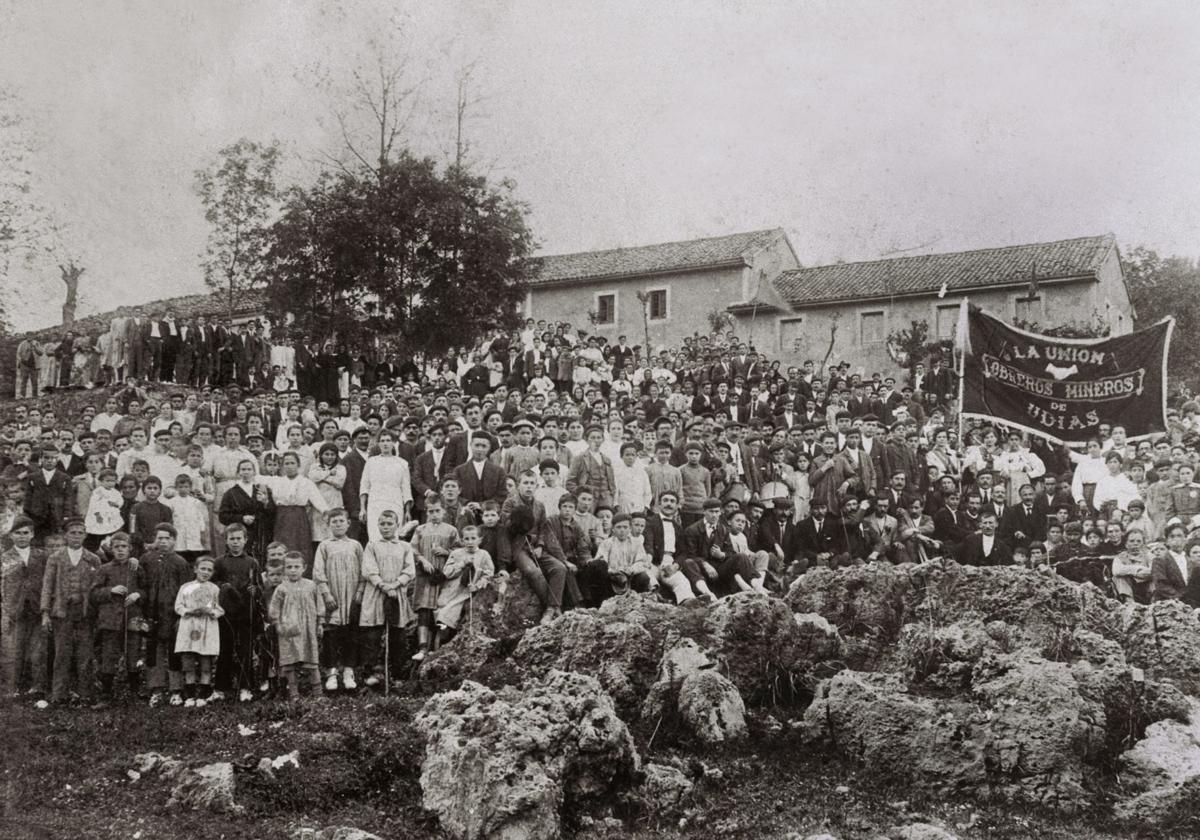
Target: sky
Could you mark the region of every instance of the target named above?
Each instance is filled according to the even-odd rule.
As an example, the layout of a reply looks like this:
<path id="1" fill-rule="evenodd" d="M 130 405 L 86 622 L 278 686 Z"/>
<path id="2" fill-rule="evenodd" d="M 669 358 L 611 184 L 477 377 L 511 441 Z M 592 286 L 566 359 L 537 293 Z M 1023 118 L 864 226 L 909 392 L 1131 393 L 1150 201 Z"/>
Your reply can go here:
<path id="1" fill-rule="evenodd" d="M 1193 2 L 885 2 L 540 0 L 492 2 L 365 0 L 124 0 L 0 0 L 0 86 L 16 95 L 36 152 L 31 161 L 39 200 L 52 208 L 64 232 L 62 245 L 86 266 L 80 314 L 204 289 L 199 261 L 208 229 L 193 188 L 194 172 L 236 139 L 279 140 L 286 152 L 283 176 L 287 183 L 307 184 L 341 147 L 335 118 L 357 68 L 370 71 L 375 54 L 403 62 L 417 96 L 405 139 L 415 150 L 444 158 L 453 146 L 452 112 L 457 74 L 470 64 L 475 105 L 466 126 L 474 165 L 515 182 L 543 254 L 624 246 L 783 226 L 804 265 L 1114 233 L 1123 247 L 1146 243 L 1162 252 L 1200 257 L 1200 201 L 1193 197 L 1200 171 L 1200 5 Z M 6 280 L 22 290 L 6 306 L 17 329 L 55 323 L 63 289 L 51 262 Z"/>

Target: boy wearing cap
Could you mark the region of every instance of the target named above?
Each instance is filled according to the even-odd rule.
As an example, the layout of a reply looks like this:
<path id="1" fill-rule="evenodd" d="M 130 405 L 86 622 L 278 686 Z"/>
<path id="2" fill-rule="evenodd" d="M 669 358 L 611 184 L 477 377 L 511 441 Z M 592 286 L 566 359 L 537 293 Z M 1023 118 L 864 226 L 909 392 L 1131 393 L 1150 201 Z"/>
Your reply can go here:
<path id="1" fill-rule="evenodd" d="M 712 496 L 712 476 L 710 471 L 700 463 L 704 449 L 702 444 L 697 441 L 691 441 L 685 445 L 686 462 L 679 468 L 681 480 L 681 520 L 685 530 L 697 523 L 704 517 L 704 501 Z"/>
<path id="2" fill-rule="evenodd" d="M 587 449 L 574 456 L 566 483 L 567 491 L 578 496 L 582 487 L 591 490 L 597 506 L 605 505 L 612 506 L 616 491 L 615 478 L 611 461 L 600 449 L 604 441 L 604 432 L 601 426 L 593 424 L 586 429 L 585 434 Z"/>
<path id="3" fill-rule="evenodd" d="M 73 670 L 75 689 L 84 703 L 89 703 L 93 687 L 91 670 L 94 633 L 89 597 L 97 578 L 100 561 L 96 555 L 82 548 L 87 528 L 82 518 L 71 518 L 65 522 L 65 546 L 54 551 L 48 557 L 42 584 L 40 603 L 43 627 L 53 630 L 55 656 L 51 703 L 66 703 L 70 696 Z"/>

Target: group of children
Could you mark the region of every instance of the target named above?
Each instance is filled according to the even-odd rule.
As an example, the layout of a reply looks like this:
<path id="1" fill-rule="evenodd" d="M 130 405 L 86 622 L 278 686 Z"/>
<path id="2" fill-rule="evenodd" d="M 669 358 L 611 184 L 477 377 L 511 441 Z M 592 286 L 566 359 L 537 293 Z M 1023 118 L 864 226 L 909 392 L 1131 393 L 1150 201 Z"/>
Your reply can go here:
<path id="1" fill-rule="evenodd" d="M 319 543 L 310 568 L 303 553 L 278 541 L 269 544 L 262 562 L 247 553 L 247 529 L 237 522 L 225 528 L 223 556 L 179 552 L 177 527 L 165 520 L 153 526 L 153 540 L 138 557 L 128 532 L 108 533 L 95 551 L 88 549 L 89 524 L 81 517 L 67 519 L 61 536 L 47 537 L 44 549 L 34 547 L 34 522 L 23 517 L 12 523 L 12 546 L 0 558 L 7 572 L 4 606 L 11 630 L 3 640 L 0 675 L 6 694 L 24 693 L 41 700 L 50 682 L 49 702 L 92 704 L 98 687 L 100 706 L 114 700 L 117 676 L 124 673 L 130 697 L 148 698 L 149 704 L 197 707 L 232 696 L 245 703 L 259 696 L 283 694 L 295 700 L 306 686 L 319 698 L 324 691 L 357 690 L 359 673 L 371 687 L 401 675 L 404 658 L 420 662 L 434 646 L 452 637 L 472 599 L 496 574 L 491 554 L 481 546 L 481 528 L 467 523 L 460 529 L 446 522 L 442 502 L 431 499 L 425 523 L 401 525 L 401 514 L 389 509 L 377 514 L 379 537 L 363 545 L 348 536 L 350 517 L 339 507 L 325 513 L 330 537 Z M 408 630 L 416 623 L 418 649 L 412 655 Z"/>

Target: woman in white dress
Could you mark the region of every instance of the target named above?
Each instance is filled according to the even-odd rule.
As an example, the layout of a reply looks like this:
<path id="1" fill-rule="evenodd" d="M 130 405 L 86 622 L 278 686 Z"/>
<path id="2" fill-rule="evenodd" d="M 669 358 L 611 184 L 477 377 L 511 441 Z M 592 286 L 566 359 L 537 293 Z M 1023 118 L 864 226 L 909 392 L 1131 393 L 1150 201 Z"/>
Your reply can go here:
<path id="1" fill-rule="evenodd" d="M 378 527 L 379 514 L 385 510 L 394 510 L 398 515 L 402 526 L 409 517 L 412 502 L 411 477 L 408 463 L 396 454 L 396 444 L 394 434 L 387 428 L 379 433 L 378 443 L 380 450 L 379 454 L 368 458 L 364 468 L 360 484 L 361 510 L 360 517 L 367 526 L 369 539 L 373 541 L 381 538 Z"/>

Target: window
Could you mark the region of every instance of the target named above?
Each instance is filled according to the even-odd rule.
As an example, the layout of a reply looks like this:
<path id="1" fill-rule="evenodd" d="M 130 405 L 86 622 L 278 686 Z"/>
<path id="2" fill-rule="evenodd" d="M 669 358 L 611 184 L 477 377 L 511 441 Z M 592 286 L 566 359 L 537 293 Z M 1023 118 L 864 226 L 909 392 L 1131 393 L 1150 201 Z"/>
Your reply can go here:
<path id="1" fill-rule="evenodd" d="M 801 354 L 803 346 L 802 318 L 792 318 L 779 320 L 779 352 Z"/>
<path id="2" fill-rule="evenodd" d="M 648 297 L 649 319 L 653 321 L 661 320 L 665 320 L 669 318 L 669 298 L 667 289 L 657 289 L 648 291 L 647 295 Z"/>
<path id="3" fill-rule="evenodd" d="M 1016 297 L 1014 304 L 1014 317 L 1017 322 L 1025 324 L 1036 324 L 1043 319 L 1042 301 L 1040 296 Z"/>
<path id="4" fill-rule="evenodd" d="M 596 305 L 595 309 L 597 325 L 616 325 L 616 303 L 617 299 L 615 293 L 596 294 Z"/>
<path id="5" fill-rule="evenodd" d="M 938 339 L 954 339 L 960 307 L 957 303 L 952 305 L 937 305 L 936 310 L 936 335 Z"/>
<path id="6" fill-rule="evenodd" d="M 861 313 L 861 344 L 873 344 L 882 343 L 886 340 L 885 329 L 885 313 L 881 311 L 874 311 Z"/>

